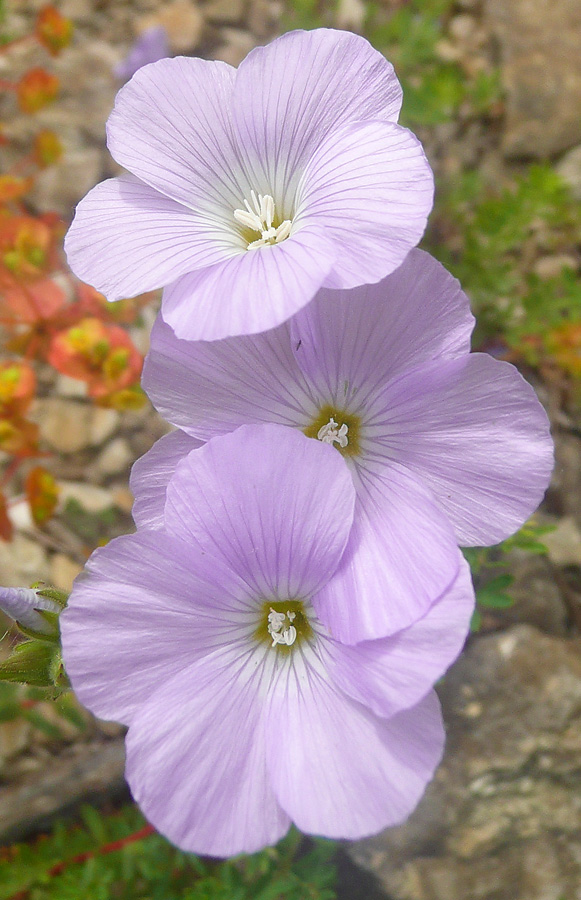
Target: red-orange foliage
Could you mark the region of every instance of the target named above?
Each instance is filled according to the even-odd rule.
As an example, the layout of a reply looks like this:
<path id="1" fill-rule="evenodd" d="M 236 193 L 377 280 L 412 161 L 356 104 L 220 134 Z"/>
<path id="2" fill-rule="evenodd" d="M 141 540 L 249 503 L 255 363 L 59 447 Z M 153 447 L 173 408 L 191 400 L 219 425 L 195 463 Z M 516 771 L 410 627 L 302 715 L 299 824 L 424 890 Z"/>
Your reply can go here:
<path id="1" fill-rule="evenodd" d="M 27 195 L 34 185 L 37 171 L 59 162 L 64 151 L 58 135 L 48 130 L 39 130 L 29 151 L 8 171 L 0 174 L 0 332 L 4 349 L 11 357 L 0 365 L 0 462 L 6 462 L 0 485 L 0 539 L 9 540 L 12 533 L 8 502 L 3 490 L 11 491 L 13 480 L 21 475 L 34 521 L 41 526 L 53 513 L 58 501 L 58 486 L 49 470 L 37 465 L 25 472 L 30 459 L 47 456 L 40 446 L 38 425 L 26 418 L 36 392 L 35 364 L 41 363 L 86 383 L 88 397 L 96 403 L 120 409 L 136 408 L 146 402 L 138 384 L 143 360 L 124 327 L 135 321 L 147 297 L 110 304 L 94 289 L 77 281 L 67 269 L 62 255 L 62 240 L 67 225 L 54 213 L 37 214 L 25 206 Z M 56 99 L 59 87 L 57 77 L 39 66 L 26 72 L 16 84 L 0 80 L 0 89 L 13 94 L 21 111 L 30 115 Z M 0 45 L 0 52 L 9 52 L 12 45 L 27 40 L 37 40 L 54 57 L 71 41 L 72 24 L 50 4 L 39 11 L 33 33 Z M 0 143 L 8 143 L 0 126 Z"/>

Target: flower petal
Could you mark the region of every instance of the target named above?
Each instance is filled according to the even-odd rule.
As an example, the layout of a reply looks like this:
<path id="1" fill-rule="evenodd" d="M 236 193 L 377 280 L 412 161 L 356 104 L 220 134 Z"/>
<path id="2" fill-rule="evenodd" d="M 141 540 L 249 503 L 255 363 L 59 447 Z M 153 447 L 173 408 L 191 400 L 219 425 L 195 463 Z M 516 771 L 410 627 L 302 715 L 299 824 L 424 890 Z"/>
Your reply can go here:
<path id="1" fill-rule="evenodd" d="M 202 442 L 181 431 L 174 431 L 158 440 L 149 451 L 136 461 L 131 470 L 130 488 L 135 498 L 132 514 L 137 527 L 141 529 L 158 529 L 163 527 L 167 485 L 179 462 L 192 450 L 201 446 Z"/>
<path id="2" fill-rule="evenodd" d="M 458 573 L 459 557 L 453 530 L 431 493 L 410 473 L 396 465 L 388 466 L 367 462 L 359 465 L 355 476 L 357 496 L 353 526 L 347 547 L 339 568 L 332 579 L 313 599 L 317 614 L 335 639 L 349 644 L 386 637 L 410 625 L 426 614 L 430 606 L 452 583 Z"/>
<path id="3" fill-rule="evenodd" d="M 256 851 L 279 840 L 289 828 L 290 818 L 280 807 L 272 790 L 266 768 L 265 727 L 263 723 L 260 693 L 268 675 L 263 666 L 245 665 L 239 647 L 231 645 L 201 660 L 157 690 L 132 723 L 127 738 L 127 779 L 133 796 L 155 828 L 184 850 L 212 856 L 228 856 Z"/>
<path id="4" fill-rule="evenodd" d="M 332 239 L 337 251 L 337 261 L 325 283 L 328 288 L 347 288 L 378 281 L 395 270 L 422 237 L 433 202 L 433 175 L 420 143 L 408 130 L 390 122 L 374 121 L 349 125 L 338 133 L 334 131 L 325 139 L 309 160 L 297 192 L 296 223 L 308 222 L 322 225 Z"/>
<path id="5" fill-rule="evenodd" d="M 379 283 L 341 291 L 322 289 L 311 302 L 290 321 L 291 341 L 297 363 L 320 395 L 339 406 L 347 405 L 353 413 L 359 404 L 364 404 L 372 391 L 402 371 L 433 359 L 454 357 L 468 353 L 474 321 L 467 298 L 456 279 L 438 262 L 424 251 L 413 249 L 399 268 Z"/>
<path id="6" fill-rule="evenodd" d="M 415 708 L 402 712 L 390 719 L 381 719 L 359 704 L 351 700 L 331 683 L 326 675 L 311 668 L 303 671 L 294 667 L 285 678 L 281 677 L 269 700 L 267 715 L 269 725 L 268 766 L 275 792 L 282 807 L 301 830 L 337 839 L 358 839 L 399 823 L 406 819 L 414 809 L 442 756 L 444 733 L 438 701 L 433 691 Z"/>
<path id="7" fill-rule="evenodd" d="M 376 445 L 381 445 L 385 457 L 407 467 L 429 487 L 455 528 L 459 543 L 481 545 L 499 542 L 517 530 L 538 506 L 548 485 L 553 465 L 552 444 L 547 416 L 532 388 L 512 365 L 496 360 L 485 354 L 472 354 L 463 359 L 442 361 L 418 367 L 387 387 L 377 399 L 377 414 L 373 424 Z"/>
<path id="8" fill-rule="evenodd" d="M 102 718 L 129 723 L 137 710 L 169 675 L 180 672 L 200 656 L 224 641 L 233 626 L 232 597 L 238 598 L 247 593 L 244 585 L 218 560 L 191 544 L 186 545 L 162 532 L 157 531 L 119 537 L 92 555 L 83 574 L 76 579 L 67 607 L 60 618 L 65 666 L 77 696 L 93 713 Z"/>
<path id="9" fill-rule="evenodd" d="M 202 213 L 215 211 L 216 206 L 233 210 L 239 206 L 245 195 L 241 190 L 237 176 L 242 163 L 237 150 L 231 122 L 231 106 L 235 69 L 222 62 L 213 62 L 187 56 L 158 61 L 140 69 L 119 92 L 107 124 L 107 141 L 110 152 L 116 161 L 147 184 L 171 198 Z"/>
<path id="10" fill-rule="evenodd" d="M 418 703 L 429 691 L 460 653 L 467 637 L 475 602 L 469 566 L 462 558 L 458 575 L 453 583 L 430 608 L 423 618 L 389 638 L 373 641 L 367 641 L 351 647 L 330 641 L 329 652 L 333 662 L 329 664 L 330 675 L 334 683 L 349 696 L 373 710 L 377 715 L 389 717 Z"/>
<path id="11" fill-rule="evenodd" d="M 131 296 L 166 285 L 201 266 L 209 266 L 241 252 L 215 225 L 204 222 L 189 209 L 164 196 L 131 176 L 126 175 L 103 182 L 90 191 L 78 205 L 74 220 L 65 239 L 65 248 L 69 264 L 76 275 L 102 292 L 111 301 Z"/>
<path id="12" fill-rule="evenodd" d="M 180 463 L 168 487 L 165 514 L 166 529 L 184 541 L 193 541 L 214 554 L 222 556 L 229 567 L 245 580 L 257 597 L 284 599 L 309 596 L 329 579 L 339 563 L 351 528 L 355 493 L 350 473 L 341 456 L 329 446 L 310 439 L 292 429 L 277 425 L 250 425 L 211 440 Z"/>
<path id="13" fill-rule="evenodd" d="M 152 330 L 150 350 L 145 362 L 142 383 L 158 411 L 166 418 L 186 431 L 204 439 L 230 431 L 243 424 L 270 422 L 305 428 L 318 410 L 304 378 L 293 357 L 288 323 L 258 335 L 246 335 L 212 342 L 179 340 L 171 328 L 158 316 Z"/>
<path id="14" fill-rule="evenodd" d="M 337 30 L 317 29 L 312 31 L 295 31 L 286 34 L 266 46 L 254 49 L 239 66 L 234 86 L 234 115 L 241 141 L 253 161 L 257 176 L 263 178 L 278 202 L 283 202 L 297 168 L 302 167 L 325 136 L 349 122 L 373 119 L 396 121 L 401 107 L 402 91 L 391 64 L 362 37 Z"/>
<path id="15" fill-rule="evenodd" d="M 180 278 L 165 290 L 162 303 L 162 316 L 180 338 L 188 340 L 214 340 L 234 335 L 256 333 L 278 326 L 311 300 L 327 276 L 335 261 L 335 249 L 319 225 L 306 225 L 293 232 L 289 238 L 278 244 L 246 251 L 223 263 L 193 272 Z"/>

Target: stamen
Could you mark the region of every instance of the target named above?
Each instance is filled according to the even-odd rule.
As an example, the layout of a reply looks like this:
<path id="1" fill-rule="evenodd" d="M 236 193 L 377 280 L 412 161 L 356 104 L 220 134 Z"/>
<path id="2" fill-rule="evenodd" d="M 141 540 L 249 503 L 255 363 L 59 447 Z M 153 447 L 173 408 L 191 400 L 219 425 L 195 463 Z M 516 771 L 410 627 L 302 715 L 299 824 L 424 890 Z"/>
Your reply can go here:
<path id="1" fill-rule="evenodd" d="M 287 610 L 286 614 L 277 612 L 271 607 L 268 617 L 268 631 L 272 638 L 272 648 L 278 644 L 283 644 L 290 646 L 295 642 L 297 635 L 296 629 L 292 624 L 286 625 L 287 621 L 290 623 L 295 619 L 296 613 Z"/>
<path id="2" fill-rule="evenodd" d="M 247 246 L 248 250 L 279 243 L 290 236 L 292 224 L 291 220 L 284 220 L 278 227 L 273 226 L 275 207 L 274 198 L 270 195 L 257 195 L 252 189 L 251 194 L 252 208 L 248 200 L 244 199 L 245 209 L 236 209 L 233 214 L 236 221 L 244 227 L 253 231 L 260 233 L 261 237 L 255 241 L 249 242 Z"/>
<path id="3" fill-rule="evenodd" d="M 329 422 L 320 428 L 317 434 L 318 439 L 325 443 L 332 444 L 336 441 L 342 449 L 348 445 L 348 440 L 347 435 L 348 431 L 348 427 L 345 423 L 339 426 L 332 416 Z"/>

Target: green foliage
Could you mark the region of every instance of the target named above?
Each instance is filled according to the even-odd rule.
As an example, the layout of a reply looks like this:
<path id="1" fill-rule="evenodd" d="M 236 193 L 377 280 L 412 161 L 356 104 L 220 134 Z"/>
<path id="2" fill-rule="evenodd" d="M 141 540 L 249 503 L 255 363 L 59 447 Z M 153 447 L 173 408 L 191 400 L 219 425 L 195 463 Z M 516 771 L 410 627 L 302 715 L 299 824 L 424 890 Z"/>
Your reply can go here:
<path id="1" fill-rule="evenodd" d="M 117 533 L 122 533 L 126 530 L 121 523 L 121 517 L 118 509 L 112 506 L 98 513 L 88 511 L 76 500 L 71 498 L 66 503 L 62 515 L 63 520 L 69 529 L 92 548 L 110 539 Z"/>
<path id="2" fill-rule="evenodd" d="M 333 859 L 335 852 L 334 843 L 321 840 L 307 841 L 294 829 L 276 847 L 267 849 L 257 854 L 223 862 L 201 858 L 179 851 L 157 834 L 139 835 L 146 823 L 134 806 L 129 806 L 116 814 L 103 814 L 90 806 L 82 809 L 83 825 L 67 826 L 59 822 L 51 835 L 29 844 L 21 844 L 8 848 L 0 859 L 0 900 L 9 900 L 23 891 L 26 900 L 76 900 L 80 897 L 89 897 L 93 900 L 333 900 L 335 873 Z M 82 854 L 84 860 L 72 861 Z"/>
<path id="3" fill-rule="evenodd" d="M 476 344 L 502 336 L 506 343 L 534 363 L 535 343 L 527 342 L 527 338 L 542 335 L 565 322 L 581 321 L 581 285 L 575 273 L 565 267 L 550 279 L 542 278 L 530 269 L 538 257 L 572 252 L 581 237 L 581 212 L 562 180 L 548 164 L 531 166 L 501 190 L 490 186 L 479 172 L 465 172 L 456 178 L 453 185 L 443 185 L 439 198 L 427 247 L 459 278 L 470 297 L 477 320 Z M 434 235 L 443 235 L 444 239 L 434 240 Z"/>
<path id="4" fill-rule="evenodd" d="M 57 646 L 45 641 L 30 639 L 16 645 L 9 657 L 0 664 L 0 680 L 44 687 L 53 686 L 60 673 L 61 664 Z"/>
<path id="5" fill-rule="evenodd" d="M 552 531 L 555 526 L 538 524 L 533 517 L 517 533 L 500 544 L 490 547 L 473 547 L 463 548 L 463 553 L 470 566 L 474 582 L 477 604 L 471 625 L 471 631 L 478 631 L 482 622 L 482 609 L 499 610 L 509 608 L 514 602 L 509 590 L 514 578 L 502 569 L 506 568 L 508 554 L 512 551 L 518 550 L 537 555 L 546 555 L 548 551 L 541 539 L 543 535 Z"/>

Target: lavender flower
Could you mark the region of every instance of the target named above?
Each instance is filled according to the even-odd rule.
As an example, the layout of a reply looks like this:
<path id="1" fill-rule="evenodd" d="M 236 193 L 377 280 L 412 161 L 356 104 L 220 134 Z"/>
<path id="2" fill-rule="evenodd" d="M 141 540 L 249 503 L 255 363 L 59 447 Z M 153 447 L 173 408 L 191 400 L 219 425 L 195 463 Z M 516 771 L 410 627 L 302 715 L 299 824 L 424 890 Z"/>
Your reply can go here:
<path id="1" fill-rule="evenodd" d="M 129 53 L 115 68 L 114 73 L 116 77 L 127 82 L 141 67 L 169 56 L 169 46 L 167 32 L 163 26 L 152 26 L 143 32 L 133 45 Z"/>
<path id="2" fill-rule="evenodd" d="M 362 38 L 350 33 L 321 29 L 310 32 L 291 32 L 250 53 L 237 70 L 223 63 L 183 57 L 161 60 L 141 69 L 119 93 L 108 124 L 108 146 L 115 160 L 132 173 L 98 184 L 79 205 L 65 245 L 73 272 L 114 300 L 164 286 L 163 316 L 181 338 L 214 340 L 223 336 L 259 332 L 280 324 L 310 301 L 321 285 L 339 289 L 377 281 L 397 267 L 423 234 L 433 195 L 432 175 L 418 140 L 396 123 L 401 104 L 401 89 L 390 64 Z"/>
<path id="3" fill-rule="evenodd" d="M 93 554 L 84 575 L 77 579 L 61 621 L 65 666 L 78 697 L 98 716 L 127 723 L 127 778 L 134 797 L 155 827 L 183 849 L 218 856 L 249 852 L 280 839 L 293 820 L 303 831 L 341 838 L 357 838 L 404 820 L 417 802 L 441 757 L 444 735 L 433 685 L 462 648 L 474 601 L 467 565 L 463 561 L 454 583 L 412 627 L 389 638 L 349 647 L 334 641 L 319 619 L 323 606 L 333 602 L 334 574 L 340 564 L 353 520 L 355 489 L 346 463 L 332 448 L 279 425 L 244 426 L 195 450 L 182 460 L 169 481 L 162 529 L 118 538 Z"/>
<path id="4" fill-rule="evenodd" d="M 30 588 L 20 588 L 0 587 L 0 610 L 14 620 L 28 631 L 43 634 L 53 634 L 56 630 L 54 625 L 45 618 L 41 613 L 46 612 L 57 614 L 61 612 L 62 606 L 55 601 L 40 595 L 38 590 Z"/>
<path id="5" fill-rule="evenodd" d="M 268 333 L 209 343 L 180 342 L 160 319 L 155 323 L 143 384 L 160 413 L 189 434 L 171 434 L 136 465 L 133 485 L 137 498 L 134 515 L 139 526 L 155 527 L 164 501 L 164 480 L 195 438 L 205 440 L 246 423 L 268 421 L 290 426 L 333 446 L 349 464 L 357 491 L 356 517 L 348 549 L 333 583 L 333 600 L 321 608 L 320 617 L 336 638 L 350 643 L 391 634 L 420 618 L 457 575 L 457 546 L 494 544 L 514 532 L 539 504 L 552 469 L 552 449 L 547 418 L 533 391 L 514 367 L 484 354 L 469 354 L 473 320 L 467 299 L 454 278 L 426 253 L 415 249 L 397 271 L 379 284 L 341 292 L 324 290 L 289 322 Z M 151 488 L 146 497 L 142 487 L 146 474 Z"/>

